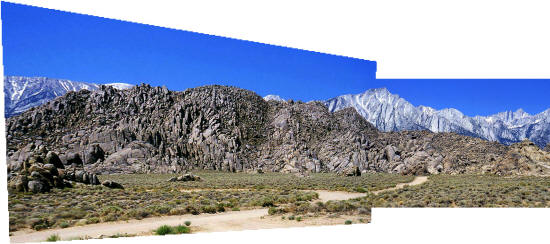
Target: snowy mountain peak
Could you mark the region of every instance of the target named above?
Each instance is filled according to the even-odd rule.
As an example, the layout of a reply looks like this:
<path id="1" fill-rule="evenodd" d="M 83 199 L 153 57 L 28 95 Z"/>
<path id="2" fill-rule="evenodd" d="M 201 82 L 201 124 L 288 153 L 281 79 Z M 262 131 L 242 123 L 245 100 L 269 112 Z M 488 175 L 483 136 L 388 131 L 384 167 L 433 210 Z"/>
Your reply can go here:
<path id="1" fill-rule="evenodd" d="M 286 102 L 286 100 L 277 95 L 266 95 L 266 96 L 262 98 L 266 101 L 275 101 Z"/>
<path id="2" fill-rule="evenodd" d="M 133 87 L 134 87 L 134 85 L 125 83 L 110 83 L 108 84 L 104 84 L 107 86 L 112 86 L 113 88 L 121 90 L 130 89 Z"/>
<path id="3" fill-rule="evenodd" d="M 387 88 L 386 87 L 382 87 L 380 88 L 372 88 L 365 91 L 364 94 L 370 93 L 371 94 L 391 94 Z"/>
<path id="4" fill-rule="evenodd" d="M 100 86 L 97 84 L 91 83 L 41 77 L 32 77 L 6 76 L 4 80 L 5 106 L 5 116 L 10 117 L 21 113 L 32 107 L 38 106 L 47 102 L 70 91 L 77 91 L 82 89 L 93 90 L 97 90 Z M 133 85 L 124 83 L 112 83 L 110 84 L 106 84 L 119 89 L 127 89 L 133 87 Z"/>
<path id="5" fill-rule="evenodd" d="M 344 95 L 325 101 L 325 105 L 333 112 L 349 107 L 353 107 L 368 121 L 382 131 L 419 130 L 429 130 L 433 132 L 454 132 L 465 135 L 478 137 L 507 144 L 518 142 L 525 139 L 529 139 L 540 146 L 550 143 L 550 109 L 536 115 L 531 115 L 520 109 L 513 111 L 502 112 L 494 115 L 469 117 L 457 109 L 449 108 L 438 110 L 425 106 L 414 106 L 406 100 L 384 88 L 375 88 L 356 95 Z"/>

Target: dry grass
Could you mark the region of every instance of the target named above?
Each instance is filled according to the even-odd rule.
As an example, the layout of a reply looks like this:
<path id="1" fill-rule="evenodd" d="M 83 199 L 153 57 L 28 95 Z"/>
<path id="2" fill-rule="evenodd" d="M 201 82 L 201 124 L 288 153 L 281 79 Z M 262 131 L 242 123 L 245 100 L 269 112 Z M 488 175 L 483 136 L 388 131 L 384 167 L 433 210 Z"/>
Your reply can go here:
<path id="1" fill-rule="evenodd" d="M 338 175 L 334 173 L 320 173 L 312 174 L 308 177 L 299 177 L 292 174 L 278 173 L 271 172 L 262 174 L 236 173 L 232 173 L 216 171 L 194 171 L 193 173 L 201 177 L 204 181 L 192 182 L 165 182 L 170 178 L 178 175 L 174 174 L 158 174 L 136 175 L 110 175 L 100 176 L 100 180 L 113 180 L 125 185 L 155 187 L 167 187 L 187 189 L 266 189 L 293 190 L 337 190 L 355 192 L 373 191 L 393 187 L 398 183 L 409 182 L 413 180 L 414 176 L 404 176 L 395 174 L 379 173 L 368 173 L 358 177 L 346 177 Z"/>
<path id="2" fill-rule="evenodd" d="M 271 209 L 271 213 L 294 213 L 298 214 L 311 213 L 334 214 L 348 214 L 369 216 L 372 207 L 550 207 L 550 177 L 508 177 L 485 175 L 435 175 L 429 177 L 428 182 L 415 186 L 406 187 L 393 191 L 384 192 L 377 195 L 369 194 L 365 197 L 340 201 L 331 201 L 324 203 L 310 204 L 306 207 L 292 204 L 283 208 Z"/>
<path id="3" fill-rule="evenodd" d="M 39 194 L 19 193 L 9 194 L 10 231 L 25 228 L 32 228 L 36 230 L 51 228 L 64 228 L 76 225 L 81 225 L 120 220 L 138 219 L 154 216 L 211 213 L 227 211 L 236 211 L 258 207 L 275 207 L 277 212 L 303 212 L 318 211 L 319 206 L 310 202 L 318 197 L 318 193 L 298 191 L 308 189 L 342 190 L 363 192 L 392 187 L 398 183 L 411 181 L 414 177 L 386 174 L 365 174 L 360 177 L 346 177 L 327 173 L 313 174 L 308 177 L 300 177 L 290 174 L 275 173 L 255 174 L 208 171 L 193 172 L 204 180 L 197 182 L 167 182 L 174 174 L 153 174 L 111 175 L 99 176 L 101 181 L 112 180 L 121 183 L 126 189 L 111 189 L 101 186 L 77 185 L 73 188 L 55 189 L 48 193 Z M 337 202 L 326 205 L 332 211 L 348 207 Z M 184 189 L 206 189 L 189 192 Z"/>
<path id="4" fill-rule="evenodd" d="M 381 193 L 375 200 L 374 205 L 381 207 L 550 207 L 550 177 L 508 177 L 484 175 L 435 175 L 430 177 L 427 183 L 420 185 L 406 188 L 392 192 Z"/>

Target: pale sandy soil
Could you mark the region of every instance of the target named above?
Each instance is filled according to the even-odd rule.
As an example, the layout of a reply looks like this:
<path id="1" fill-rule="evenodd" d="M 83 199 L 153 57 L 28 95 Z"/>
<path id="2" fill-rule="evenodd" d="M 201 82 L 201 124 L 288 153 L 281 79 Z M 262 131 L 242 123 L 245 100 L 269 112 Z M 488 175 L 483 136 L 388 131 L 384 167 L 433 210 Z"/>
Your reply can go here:
<path id="1" fill-rule="evenodd" d="M 37 242 L 44 241 L 50 236 L 54 234 L 59 235 L 62 240 L 68 240 L 81 237 L 96 238 L 102 235 L 107 236 L 123 233 L 134 235 L 151 235 L 152 231 L 162 225 L 169 225 L 173 226 L 182 224 L 187 220 L 192 222 L 192 232 L 213 232 L 243 230 L 295 227 L 302 226 L 327 225 L 343 224 L 345 220 L 349 219 L 357 223 L 358 217 L 350 216 L 346 216 L 330 217 L 326 216 L 314 217 L 304 217 L 302 221 L 283 220 L 280 216 L 269 216 L 267 208 L 233 211 L 222 213 L 213 214 L 187 215 L 154 217 L 137 220 L 110 222 L 71 227 L 63 229 L 52 229 L 40 231 L 35 231 L 30 229 L 13 232 L 10 237 L 11 243 L 32 242 Z M 329 191 L 319 190 L 319 201 L 325 202 L 331 200 L 345 200 L 364 196 L 364 193 L 356 193 L 337 191 Z M 393 190 L 401 188 L 407 185 L 417 185 L 427 181 L 427 177 L 421 176 L 415 178 L 412 182 L 399 184 L 395 187 L 373 192 L 377 194 L 381 192 Z"/>
<path id="2" fill-rule="evenodd" d="M 330 200 L 345 200 L 362 197 L 365 196 L 365 193 L 359 193 L 340 191 L 315 190 L 319 195 L 319 199 L 314 202 L 322 201 L 320 202 L 326 202 Z"/>

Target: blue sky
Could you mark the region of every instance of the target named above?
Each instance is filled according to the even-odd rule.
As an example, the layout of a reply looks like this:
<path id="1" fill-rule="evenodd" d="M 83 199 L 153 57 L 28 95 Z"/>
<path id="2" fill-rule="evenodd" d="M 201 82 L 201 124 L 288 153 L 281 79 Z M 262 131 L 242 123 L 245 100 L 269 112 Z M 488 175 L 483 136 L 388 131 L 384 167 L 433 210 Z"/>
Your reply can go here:
<path id="1" fill-rule="evenodd" d="M 327 99 L 344 94 L 360 93 L 370 88 L 385 87 L 416 105 L 424 105 L 438 108 L 454 107 L 469 115 L 487 115 L 506 110 L 514 110 L 521 108 L 530 113 L 538 113 L 550 107 L 550 80 L 401 80 L 375 79 L 376 62 L 300 50 L 139 24 L 2 2 L 2 31 L 5 75 L 39 76 L 100 83 L 121 82 L 136 84 L 143 82 L 156 86 L 164 85 L 173 90 L 183 90 L 187 88 L 210 84 L 230 85 L 252 90 L 260 95 L 277 94 L 283 97 L 306 101 Z"/>

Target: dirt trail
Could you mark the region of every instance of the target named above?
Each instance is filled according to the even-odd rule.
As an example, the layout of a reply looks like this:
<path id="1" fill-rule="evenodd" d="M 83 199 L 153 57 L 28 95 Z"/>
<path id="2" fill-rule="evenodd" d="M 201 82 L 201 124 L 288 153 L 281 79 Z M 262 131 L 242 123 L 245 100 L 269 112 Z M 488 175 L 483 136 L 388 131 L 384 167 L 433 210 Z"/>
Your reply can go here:
<path id="1" fill-rule="evenodd" d="M 45 241 L 51 234 L 58 234 L 62 240 L 87 236 L 96 238 L 102 235 L 109 236 L 119 233 L 138 234 L 136 235 L 150 234 L 152 230 L 162 225 L 177 225 L 182 224 L 187 220 L 191 221 L 193 226 L 200 226 L 202 230 L 219 231 L 237 229 L 244 229 L 251 226 L 246 226 L 252 220 L 258 219 L 262 216 L 267 215 L 267 209 L 255 209 L 243 211 L 234 211 L 216 214 L 185 215 L 177 216 L 167 216 L 146 218 L 141 220 L 136 220 L 109 222 L 73 227 L 62 229 L 56 229 L 41 231 L 20 231 L 14 232 L 10 238 L 12 242 L 32 242 Z"/>
<path id="2" fill-rule="evenodd" d="M 153 229 L 155 229 L 162 225 L 179 225 L 188 220 L 192 222 L 192 228 L 193 232 L 211 232 L 276 228 L 321 225 L 342 224 L 344 219 L 353 219 L 358 217 L 354 216 L 342 216 L 338 218 L 318 217 L 320 218 L 307 218 L 300 222 L 296 221 L 283 220 L 279 217 L 268 216 L 268 208 L 226 212 L 225 213 L 192 215 L 168 216 L 146 218 L 141 220 L 133 220 L 101 223 L 82 226 L 71 227 L 63 229 L 53 229 L 41 231 L 25 230 L 13 232 L 10 238 L 12 243 L 31 242 L 39 242 L 44 241 L 50 236 L 54 234 L 59 235 L 62 240 L 68 240 L 80 237 L 86 237 L 97 238 L 102 235 L 107 236 L 123 233 L 138 235 L 149 235 Z M 319 196 L 319 201 L 325 202 L 331 200 L 344 200 L 357 198 L 365 195 L 362 193 L 355 193 L 339 191 L 334 191 L 318 190 Z M 421 184 L 427 181 L 427 177 L 421 176 L 415 178 L 412 182 L 399 184 L 395 187 L 377 191 L 373 194 L 402 188 L 406 185 L 416 185 Z"/>
<path id="3" fill-rule="evenodd" d="M 365 196 L 365 194 L 363 193 L 358 193 L 341 191 L 337 191 L 319 190 L 315 190 L 319 195 L 319 199 L 314 202 L 326 202 L 332 200 L 346 200 Z"/>
<path id="4" fill-rule="evenodd" d="M 383 192 L 391 191 L 403 188 L 405 186 L 411 186 L 418 185 L 424 183 L 428 180 L 428 176 L 416 176 L 413 181 L 406 183 L 400 183 L 398 184 L 394 187 L 380 190 L 372 192 L 376 195 Z"/>

